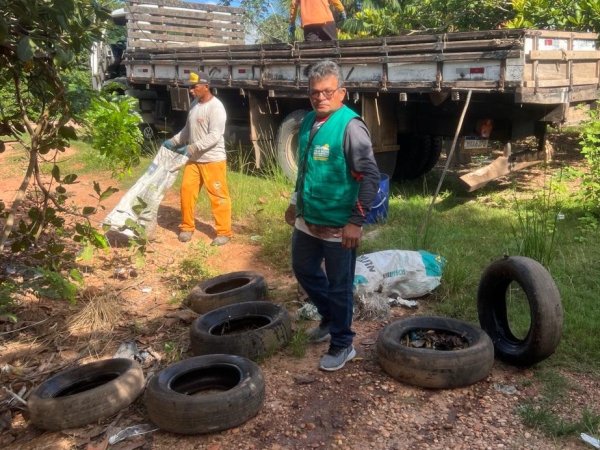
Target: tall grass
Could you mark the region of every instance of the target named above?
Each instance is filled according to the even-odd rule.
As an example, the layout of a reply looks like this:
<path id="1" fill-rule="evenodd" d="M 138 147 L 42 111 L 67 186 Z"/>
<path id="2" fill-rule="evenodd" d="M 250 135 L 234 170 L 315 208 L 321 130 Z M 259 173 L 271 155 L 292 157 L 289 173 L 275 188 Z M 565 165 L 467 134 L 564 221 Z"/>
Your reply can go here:
<path id="1" fill-rule="evenodd" d="M 555 187 L 553 178 L 551 177 L 541 190 L 535 193 L 532 197 L 523 199 L 514 193 L 513 196 L 516 218 L 512 226 L 512 232 L 516 245 L 518 254 L 532 258 L 546 266 L 550 265 L 554 256 L 554 245 L 558 219 L 563 217 L 561 210 L 561 198 Z"/>

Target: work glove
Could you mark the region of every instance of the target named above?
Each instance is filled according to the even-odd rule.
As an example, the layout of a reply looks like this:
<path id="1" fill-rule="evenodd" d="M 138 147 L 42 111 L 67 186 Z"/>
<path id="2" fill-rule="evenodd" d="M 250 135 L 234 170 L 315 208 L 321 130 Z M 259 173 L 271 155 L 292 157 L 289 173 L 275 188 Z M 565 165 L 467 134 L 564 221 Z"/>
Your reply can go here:
<path id="1" fill-rule="evenodd" d="M 187 145 L 181 145 L 171 151 L 173 151 L 181 155 L 188 157 L 190 156 L 187 150 Z"/>
<path id="2" fill-rule="evenodd" d="M 290 38 L 293 41 L 295 38 L 295 31 L 296 29 L 295 24 L 291 23 L 289 26 L 288 31 Z"/>
<path id="3" fill-rule="evenodd" d="M 347 16 L 345 11 L 342 11 L 340 14 L 340 25 L 343 25 L 347 19 Z"/>
<path id="4" fill-rule="evenodd" d="M 171 140 L 167 140 L 162 143 L 162 146 L 170 150 L 173 150 L 174 148 L 174 144 Z"/>

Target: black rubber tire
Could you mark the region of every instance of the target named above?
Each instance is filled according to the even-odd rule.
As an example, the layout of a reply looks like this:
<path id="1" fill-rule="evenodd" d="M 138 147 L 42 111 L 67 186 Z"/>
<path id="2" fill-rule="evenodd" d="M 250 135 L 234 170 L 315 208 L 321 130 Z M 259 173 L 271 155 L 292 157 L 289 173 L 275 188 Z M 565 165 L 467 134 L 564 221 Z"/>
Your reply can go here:
<path id="1" fill-rule="evenodd" d="M 455 319 L 442 317 L 419 316 L 400 319 L 389 324 L 380 331 L 377 343 L 377 351 L 379 363 L 385 372 L 393 378 L 408 384 L 429 388 L 455 388 L 471 385 L 483 379 L 490 373 L 494 360 L 494 354 L 493 345 L 490 339 L 482 329 L 467 322 Z M 468 340 L 469 346 L 464 349 L 448 351 L 408 347 L 400 343 L 401 337 L 411 330 L 429 330 L 432 329 L 461 335 Z"/>
<path id="2" fill-rule="evenodd" d="M 147 409 L 150 419 L 161 429 L 175 433 L 188 434 L 210 433 L 234 427 L 245 422 L 257 414 L 263 405 L 265 397 L 265 384 L 263 375 L 259 367 L 253 362 L 239 356 L 215 354 L 210 355 L 194 357 L 169 366 L 150 380 L 145 397 Z M 193 394 L 210 389 L 221 389 L 223 392 L 214 392 L 197 395 Z"/>
<path id="3" fill-rule="evenodd" d="M 561 339 L 563 320 L 563 311 L 560 293 L 551 275 L 540 263 L 528 257 L 516 256 L 505 257 L 490 264 L 485 270 L 480 281 L 477 300 L 478 313 L 480 324 L 492 339 L 497 356 L 508 363 L 520 366 L 530 366 L 544 360 L 554 353 Z M 507 301 L 506 296 L 509 286 L 513 281 L 519 284 L 527 297 L 530 308 L 531 324 L 528 333 L 524 339 L 516 338 L 510 328 L 507 315 Z"/>
<path id="4" fill-rule="evenodd" d="M 60 430 L 79 427 L 110 416 L 130 405 L 140 394 L 144 386 L 144 377 L 141 367 L 136 361 L 124 358 L 115 358 L 94 362 L 73 368 L 55 375 L 44 382 L 35 389 L 28 398 L 28 405 L 31 422 L 39 428 L 46 430 Z"/>
<path id="5" fill-rule="evenodd" d="M 301 123 L 308 111 L 304 110 L 296 110 L 285 117 L 278 130 L 276 138 L 276 147 L 278 164 L 288 178 L 295 183 L 298 170 L 298 137 Z"/>
<path id="6" fill-rule="evenodd" d="M 219 353 L 242 356 L 252 360 L 256 360 L 270 355 L 276 350 L 284 346 L 289 342 L 292 333 L 291 324 L 291 319 L 287 310 L 282 306 L 268 302 L 247 302 L 226 306 L 212 311 L 195 320 L 190 329 L 191 348 L 195 356 Z M 230 334 L 222 334 L 225 327 L 229 327 Z M 243 328 L 250 328 L 251 326 L 255 328 L 243 332 Z M 242 327 L 242 332 L 235 332 Z"/>
<path id="7" fill-rule="evenodd" d="M 393 179 L 398 180 L 407 180 L 417 178 L 429 172 L 437 163 L 441 154 L 443 146 L 443 140 L 442 136 L 425 135 L 403 134 L 398 137 L 400 148 L 398 154 Z"/>
<path id="8" fill-rule="evenodd" d="M 251 301 L 259 301 L 266 300 L 268 289 L 267 283 L 263 276 L 253 271 L 240 271 L 221 275 L 201 282 L 194 287 L 187 296 L 186 303 L 192 310 L 200 314 L 203 314 L 226 305 Z"/>

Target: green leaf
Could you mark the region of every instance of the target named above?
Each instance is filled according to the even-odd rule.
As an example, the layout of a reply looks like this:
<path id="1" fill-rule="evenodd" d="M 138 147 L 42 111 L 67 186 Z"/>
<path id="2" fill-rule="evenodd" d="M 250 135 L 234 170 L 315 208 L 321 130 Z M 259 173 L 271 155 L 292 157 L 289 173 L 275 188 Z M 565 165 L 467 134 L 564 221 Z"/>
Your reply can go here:
<path id="1" fill-rule="evenodd" d="M 24 62 L 33 60 L 34 53 L 36 46 L 29 36 L 25 36 L 19 43 L 17 47 L 17 54 L 20 60 Z"/>
<path id="2" fill-rule="evenodd" d="M 71 126 L 63 126 L 58 130 L 58 134 L 62 137 L 66 139 L 70 139 L 75 140 L 77 139 L 77 135 L 75 129 Z"/>
<path id="3" fill-rule="evenodd" d="M 76 269 L 71 269 L 69 272 L 70 277 L 78 283 L 80 284 L 83 283 L 84 279 L 81 273 L 81 272 Z"/>
<path id="4" fill-rule="evenodd" d="M 115 193 L 119 191 L 119 189 L 117 188 L 109 187 L 101 194 L 99 199 L 100 201 L 104 201 Z"/>
<path id="5" fill-rule="evenodd" d="M 0 17 L 0 44 L 1 44 L 5 41 L 8 34 L 8 25 L 6 21 L 3 17 Z"/>
<path id="6" fill-rule="evenodd" d="M 82 214 L 88 216 L 86 215 L 90 215 L 96 213 L 97 209 L 95 207 L 87 206 L 83 208 L 83 210 Z"/>
<path id="7" fill-rule="evenodd" d="M 65 245 L 61 244 L 53 244 L 48 246 L 48 250 L 51 254 L 56 255 L 62 253 L 65 248 Z"/>
<path id="8" fill-rule="evenodd" d="M 97 195 L 101 196 L 101 188 L 99 183 L 95 181 L 93 183 L 93 188 Z"/>
<path id="9" fill-rule="evenodd" d="M 83 261 L 88 262 L 92 260 L 93 256 L 94 248 L 90 243 L 86 243 L 86 244 L 83 249 L 80 256 Z"/>
<path id="10" fill-rule="evenodd" d="M 62 179 L 63 184 L 70 184 L 74 183 L 78 176 L 77 174 L 68 174 L 70 175 L 66 175 L 63 180 Z"/>
<path id="11" fill-rule="evenodd" d="M 145 263 L 145 256 L 142 250 L 140 249 L 139 248 L 135 255 L 135 268 L 140 269 L 144 267 Z"/>
<path id="12" fill-rule="evenodd" d="M 52 177 L 53 177 L 55 181 L 60 182 L 60 170 L 59 166 L 55 164 L 52 169 Z"/>

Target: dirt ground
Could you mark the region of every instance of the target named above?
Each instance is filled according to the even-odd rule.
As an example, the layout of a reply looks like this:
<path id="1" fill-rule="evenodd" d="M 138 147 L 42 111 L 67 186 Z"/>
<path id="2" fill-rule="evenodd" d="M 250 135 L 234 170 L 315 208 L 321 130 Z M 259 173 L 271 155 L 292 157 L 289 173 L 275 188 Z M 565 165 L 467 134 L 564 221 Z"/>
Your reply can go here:
<path id="1" fill-rule="evenodd" d="M 113 449 L 196 449 L 215 450 L 238 449 L 388 449 L 392 450 L 447 449 L 583 449 L 591 447 L 574 437 L 554 440 L 524 426 L 516 408 L 525 400 L 540 394 L 531 369 L 518 369 L 496 361 L 490 376 L 475 385 L 454 390 L 429 390 L 403 384 L 387 376 L 378 365 L 374 344 L 381 328 L 397 317 L 427 312 L 428 299 L 422 299 L 420 310 L 393 308 L 391 317 L 384 321 L 355 321 L 357 357 L 338 372 L 326 373 L 317 370 L 318 361 L 327 348 L 326 342 L 309 346 L 305 357 L 298 359 L 283 351 L 259 363 L 266 381 L 266 402 L 256 417 L 235 428 L 208 435 L 184 436 L 158 430 L 107 447 Z M 151 356 L 143 365 L 145 376 L 151 376 L 172 362 L 192 356 L 189 346 L 189 326 L 198 315 L 174 301 L 173 269 L 198 241 L 210 242 L 214 236 L 211 218 L 197 217 L 197 230 L 190 244 L 182 244 L 177 239 L 177 226 L 179 222 L 179 195 L 171 189 L 161 205 L 157 239 L 150 247 L 146 266 L 137 270 L 126 260 L 127 248 L 114 248 L 84 267 L 86 286 L 96 286 L 91 296 L 110 293 L 119 300 L 115 303 L 116 317 L 110 329 L 91 332 L 89 327 L 72 319 L 86 307 L 89 300 L 82 299 L 75 305 L 48 299 L 22 298 L 17 311 L 19 321 L 15 324 L 0 316 L 0 376 L 4 387 L 26 399 L 32 390 L 51 375 L 79 364 L 111 357 L 122 342 L 134 340 L 140 350 L 147 350 Z M 119 414 L 83 428 L 58 432 L 45 432 L 28 423 L 28 409 L 4 389 L 0 391 L 0 448 L 13 450 L 106 449 L 108 436 L 125 427 L 149 423 L 142 396 Z M 251 270 L 261 273 L 269 283 L 269 300 L 293 306 L 290 300 L 296 297 L 296 284 L 291 272 L 279 272 L 257 257 L 259 246 L 245 235 L 243 223 L 234 223 L 235 238 L 206 259 L 205 264 L 217 273 Z M 600 388 L 598 380 L 567 374 L 580 388 L 571 393 L 568 411 L 580 413 L 584 405 L 599 404 Z M 86 203 L 94 180 L 109 184 L 108 175 L 100 174 L 95 176 L 84 176 L 75 187 L 73 200 L 82 205 Z M 9 204 L 21 178 L 3 175 L 0 199 Z M 114 207 L 123 191 L 106 201 L 107 212 Z M 5 258 L 0 266 L 4 272 L 12 263 Z M 0 168 L 10 151 L 0 157 Z M 537 174 L 532 170 L 527 172 L 534 180 Z"/>

